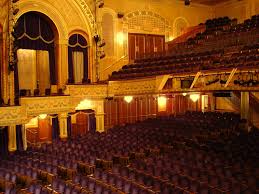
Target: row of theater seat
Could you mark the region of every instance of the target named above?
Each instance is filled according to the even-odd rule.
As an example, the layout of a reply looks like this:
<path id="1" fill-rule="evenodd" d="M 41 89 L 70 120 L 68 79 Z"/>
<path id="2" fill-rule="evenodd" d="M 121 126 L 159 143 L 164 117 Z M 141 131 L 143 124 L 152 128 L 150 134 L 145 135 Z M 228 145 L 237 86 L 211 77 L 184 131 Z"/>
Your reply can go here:
<path id="1" fill-rule="evenodd" d="M 116 79 L 120 79 L 135 78 L 139 77 L 159 75 L 164 74 L 187 73 L 196 72 L 204 70 L 212 70 L 238 68 L 253 69 L 258 67 L 259 63 L 259 44 L 256 44 L 249 47 L 244 47 L 238 52 L 225 53 L 223 50 L 216 50 L 208 52 L 189 54 L 174 56 L 168 56 L 150 59 L 137 60 L 136 63 L 123 66 L 122 69 L 117 72 L 113 72 L 110 78 L 111 80 Z"/>
<path id="2" fill-rule="evenodd" d="M 258 133 L 242 134 L 238 129 L 240 118 L 238 114 L 231 113 L 201 112 L 187 112 L 183 115 L 157 118 L 128 125 L 115 127 L 104 133 L 95 132 L 63 141 L 58 140 L 50 144 L 44 144 L 40 147 L 33 147 L 26 151 L 12 154 L 5 160 L 0 160 L 0 176 L 7 181 L 13 182 L 12 192 L 6 190 L 6 193 L 35 193 L 39 194 L 56 193 L 74 194 L 87 193 L 107 194 L 116 193 L 149 194 L 156 193 L 166 194 L 175 193 L 184 193 L 215 194 L 220 193 L 251 194 L 258 191 L 258 169 L 256 165 L 258 161 Z M 21 175 L 27 182 L 22 186 L 16 181 Z M 248 154 L 240 152 L 252 144 Z M 220 140 L 214 141 L 215 133 L 219 134 Z M 207 137 L 200 141 L 200 136 Z M 239 140 L 243 145 L 236 144 Z M 222 139 L 222 132 L 226 135 Z M 222 146 L 224 142 L 227 147 Z"/>
<path id="3" fill-rule="evenodd" d="M 134 64 L 125 65 L 118 71 L 113 72 L 109 79 L 111 80 L 124 79 L 128 79 L 166 74 L 185 73 L 196 72 L 200 70 L 211 70 L 231 68 L 257 68 L 259 64 L 258 40 L 259 36 L 259 16 L 257 15 L 241 24 L 235 25 L 230 23 L 230 18 L 220 18 L 206 22 L 206 30 L 204 33 L 200 34 L 184 43 L 180 43 L 172 48 L 166 56 L 145 58 L 143 59 L 136 59 Z M 254 49 L 246 49 L 249 47 Z"/>
<path id="4" fill-rule="evenodd" d="M 48 89 L 45 89 L 45 96 L 56 95 L 64 95 L 63 91 L 64 90 L 60 88 L 57 93 L 52 93 L 50 88 L 46 88 Z M 27 97 L 32 96 L 31 91 L 32 90 L 22 89 L 20 91 L 20 96 L 23 97 Z M 34 89 L 33 94 L 33 96 L 40 96 L 40 90 L 38 89 Z"/>

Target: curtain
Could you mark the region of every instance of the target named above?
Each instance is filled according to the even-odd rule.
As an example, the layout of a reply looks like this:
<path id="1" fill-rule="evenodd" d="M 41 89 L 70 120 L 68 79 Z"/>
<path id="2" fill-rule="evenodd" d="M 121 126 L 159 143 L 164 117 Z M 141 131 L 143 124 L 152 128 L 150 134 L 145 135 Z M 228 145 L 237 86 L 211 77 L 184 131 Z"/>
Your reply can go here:
<path id="1" fill-rule="evenodd" d="M 94 113 L 90 114 L 89 115 L 89 132 L 93 133 L 94 132 L 96 131 L 96 118 Z"/>
<path id="2" fill-rule="evenodd" d="M 59 131 L 59 121 L 57 116 L 56 116 L 52 118 L 52 140 L 57 140 L 59 137 L 60 132 Z"/>
<path id="3" fill-rule="evenodd" d="M 68 116 L 67 119 L 67 131 L 68 137 L 71 137 L 72 135 L 72 129 L 71 116 Z"/>
<path id="4" fill-rule="evenodd" d="M 44 94 L 45 88 L 50 88 L 50 80 L 49 59 L 49 53 L 48 51 L 40 50 L 20 49 L 17 51 L 18 63 L 18 71 L 19 87 L 21 91 L 21 89 L 30 90 L 33 95 L 34 88 L 35 89 L 36 89 L 38 84 L 41 94 Z"/>
<path id="5" fill-rule="evenodd" d="M 16 128 L 16 138 L 17 150 L 19 151 L 23 151 L 24 150 L 23 145 L 23 138 L 22 129 L 22 125 L 17 125 Z"/>
<path id="6" fill-rule="evenodd" d="M 84 77 L 84 53 L 80 51 L 75 51 L 72 53 L 73 57 L 73 61 L 74 83 L 82 83 L 82 81 Z"/>
<path id="7" fill-rule="evenodd" d="M 20 89 L 31 90 L 31 93 L 33 93 L 33 90 L 37 88 L 37 83 L 36 64 L 36 51 L 34 50 L 24 49 L 20 49 L 17 51 L 18 63 L 18 71 L 19 83 L 19 87 Z"/>
<path id="8" fill-rule="evenodd" d="M 49 20 L 48 20 L 39 14 L 35 12 L 27 12 L 19 18 L 14 28 L 14 39 L 15 37 L 14 46 L 17 48 L 39 50 L 44 50 L 49 52 L 49 59 L 50 81 L 51 85 L 56 85 L 57 79 L 56 71 L 55 56 L 55 46 L 54 39 L 55 37 L 52 28 L 55 25 Z M 15 88 L 15 93 L 16 103 L 19 98 L 19 89 L 18 68 L 18 64 L 16 63 L 14 64 Z M 14 56 L 15 61 L 17 57 L 17 51 Z"/>
<path id="9" fill-rule="evenodd" d="M 50 78 L 49 61 L 49 52 L 47 51 L 41 50 L 37 50 L 36 55 L 36 60 L 37 74 L 37 78 L 39 85 L 39 89 L 42 95 L 43 94 L 45 93 L 45 89 L 50 88 Z"/>
<path id="10" fill-rule="evenodd" d="M 7 157 L 8 153 L 8 127 L 0 127 L 0 157 L 3 158 Z"/>

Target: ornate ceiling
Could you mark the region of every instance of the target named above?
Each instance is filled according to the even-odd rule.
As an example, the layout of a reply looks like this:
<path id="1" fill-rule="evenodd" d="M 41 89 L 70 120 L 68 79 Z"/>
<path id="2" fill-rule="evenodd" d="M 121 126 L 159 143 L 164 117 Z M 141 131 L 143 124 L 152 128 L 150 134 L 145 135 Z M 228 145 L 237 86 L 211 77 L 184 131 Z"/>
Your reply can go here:
<path id="1" fill-rule="evenodd" d="M 207 5 L 212 6 L 226 2 L 232 1 L 230 0 L 190 0 L 191 3 L 195 3 Z M 183 1 L 185 0 L 181 0 Z"/>

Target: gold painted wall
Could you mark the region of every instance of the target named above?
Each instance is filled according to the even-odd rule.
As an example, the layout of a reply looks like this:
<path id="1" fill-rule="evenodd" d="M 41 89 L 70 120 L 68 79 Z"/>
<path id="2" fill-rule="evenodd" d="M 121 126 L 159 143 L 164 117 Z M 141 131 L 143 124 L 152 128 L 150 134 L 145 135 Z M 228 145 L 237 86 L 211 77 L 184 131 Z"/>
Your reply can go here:
<path id="1" fill-rule="evenodd" d="M 125 60 L 120 60 L 124 56 L 128 56 L 128 33 L 156 34 L 165 35 L 165 40 L 168 41 L 177 35 L 179 31 L 177 28 L 179 23 L 186 23 L 186 27 L 195 26 L 209 18 L 214 17 L 213 7 L 203 5 L 193 4 L 193 3 L 189 6 L 185 6 L 184 2 L 164 0 L 127 0 L 123 1 L 113 0 L 105 0 L 105 5 L 103 9 L 98 10 L 100 23 L 103 25 L 102 16 L 108 13 L 113 16 L 113 25 L 109 25 L 109 27 L 113 27 L 113 33 L 114 33 L 106 43 L 114 42 L 114 51 L 112 56 L 108 52 L 105 58 L 100 63 L 101 79 L 107 79 L 109 74 L 113 71 L 121 68 L 125 64 Z M 140 13 L 144 11 L 152 13 L 151 20 L 146 20 L 145 16 Z M 122 32 L 124 36 L 124 40 L 122 44 L 118 43 L 117 35 Z M 142 25 L 144 26 L 137 26 L 136 30 L 131 28 L 132 20 L 134 20 L 133 24 Z M 118 20 L 117 13 L 124 13 L 124 18 Z M 135 13 L 133 17 L 131 17 L 131 13 Z M 156 27 L 150 26 L 148 25 L 154 25 L 155 22 Z M 152 29 L 157 28 L 157 31 Z M 109 67 L 111 71 L 107 70 Z M 163 29 L 164 25 L 166 29 Z M 132 18 L 129 19 L 128 16 Z"/>
<path id="2" fill-rule="evenodd" d="M 228 16 L 231 18 L 237 18 L 239 23 L 243 22 L 245 19 L 249 19 L 251 16 L 259 13 L 259 1 L 257 0 L 247 0 L 239 1 L 233 0 L 228 3 L 220 4 L 222 5 L 215 6 L 215 16 L 217 17 Z"/>

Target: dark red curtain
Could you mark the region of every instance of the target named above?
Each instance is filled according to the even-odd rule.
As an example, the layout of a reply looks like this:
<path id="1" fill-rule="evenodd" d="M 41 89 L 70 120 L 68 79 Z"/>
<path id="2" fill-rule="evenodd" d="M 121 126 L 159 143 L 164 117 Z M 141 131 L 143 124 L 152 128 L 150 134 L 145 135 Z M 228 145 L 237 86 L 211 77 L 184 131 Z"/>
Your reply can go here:
<path id="1" fill-rule="evenodd" d="M 59 120 L 57 115 L 51 115 L 55 117 L 52 118 L 52 140 L 56 140 L 59 139 L 60 131 L 59 124 Z"/>
<path id="2" fill-rule="evenodd" d="M 69 38 L 68 55 L 68 66 L 69 76 L 68 83 L 73 84 L 74 82 L 74 75 L 73 60 L 72 53 L 76 51 L 83 52 L 84 60 L 84 74 L 83 78 L 82 83 L 87 83 L 89 82 L 88 77 L 88 55 L 87 42 L 83 36 L 79 34 L 74 34 Z"/>
<path id="3" fill-rule="evenodd" d="M 22 130 L 22 125 L 16 125 L 16 136 L 17 150 L 19 151 L 23 151 L 24 150 L 23 145 Z"/>
<path id="4" fill-rule="evenodd" d="M 41 50 L 45 50 L 49 52 L 50 82 L 52 85 L 56 85 L 57 81 L 56 71 L 55 58 L 55 45 L 54 41 L 55 37 L 52 29 L 51 22 L 48 18 L 39 13 L 35 12 L 28 12 L 21 16 L 18 20 L 14 28 L 14 36 L 15 38 L 14 45 L 16 49 L 26 49 Z M 19 84 L 17 64 L 17 52 L 14 57 L 16 62 L 14 65 L 15 77 L 15 85 L 16 95 L 20 96 L 19 95 Z"/>
<path id="5" fill-rule="evenodd" d="M 8 127 L 0 127 L 0 159 L 7 157 L 8 153 Z"/>
<path id="6" fill-rule="evenodd" d="M 72 135 L 72 127 L 71 118 L 70 114 L 67 118 L 67 133 L 68 137 L 71 137 Z"/>

